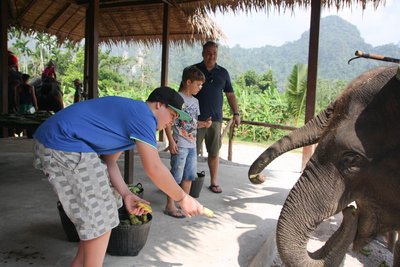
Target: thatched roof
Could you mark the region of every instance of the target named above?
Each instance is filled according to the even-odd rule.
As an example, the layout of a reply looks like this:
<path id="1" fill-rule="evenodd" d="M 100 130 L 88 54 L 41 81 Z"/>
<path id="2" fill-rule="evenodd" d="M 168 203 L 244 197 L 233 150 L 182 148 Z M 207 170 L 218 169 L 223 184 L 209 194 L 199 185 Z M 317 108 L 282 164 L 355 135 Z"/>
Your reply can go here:
<path id="1" fill-rule="evenodd" d="M 291 12 L 297 7 L 308 7 L 312 4 L 310 0 L 186 0 L 99 0 L 100 4 L 99 35 L 99 42 L 116 43 L 123 41 L 132 41 L 150 43 L 161 40 L 163 31 L 163 5 L 167 3 L 170 7 L 170 40 L 174 42 L 192 42 L 196 40 L 203 41 L 209 39 L 225 39 L 224 35 L 215 23 L 207 16 L 207 12 L 213 13 L 217 12 L 240 11 L 250 12 L 256 10 L 263 10 L 267 12 L 274 10 L 281 12 Z M 46 32 L 57 36 L 60 42 L 67 39 L 76 42 L 82 40 L 84 36 L 86 10 L 89 0 L 8 0 L 10 4 L 10 25 L 29 31 Z M 322 7 L 335 7 L 339 9 L 353 7 L 365 8 L 367 3 L 372 3 L 377 6 L 386 0 L 321 0 Z"/>
<path id="2" fill-rule="evenodd" d="M 148 0 L 138 1 L 100 0 L 99 37 L 99 42 L 106 43 L 114 43 L 136 41 L 136 42 L 151 43 L 162 40 L 163 26 L 163 16 L 164 2 Z M 9 24 L 28 32 L 43 32 L 57 36 L 60 42 L 67 40 L 75 42 L 81 41 L 84 37 L 87 0 L 10 0 Z M 204 13 L 200 13 L 193 9 L 187 10 L 175 5 L 170 5 L 170 20 L 169 35 L 170 41 L 177 43 L 186 42 L 190 43 L 196 40 L 203 41 L 209 39 L 225 39 L 224 34 L 214 22 Z"/>
<path id="3" fill-rule="evenodd" d="M 267 13 L 273 10 L 280 12 L 291 12 L 298 7 L 303 8 L 311 6 L 311 0 L 213 0 L 209 1 L 191 0 L 171 0 L 170 2 L 180 3 L 181 6 L 190 9 L 194 7 L 214 13 L 217 11 L 224 13 L 230 11 L 236 12 L 241 11 L 251 13 L 251 11 L 266 11 Z M 366 8 L 367 3 L 371 3 L 376 7 L 379 5 L 384 4 L 386 0 L 321 0 L 321 6 L 329 8 L 333 7 L 339 10 L 344 8 L 355 7 Z"/>

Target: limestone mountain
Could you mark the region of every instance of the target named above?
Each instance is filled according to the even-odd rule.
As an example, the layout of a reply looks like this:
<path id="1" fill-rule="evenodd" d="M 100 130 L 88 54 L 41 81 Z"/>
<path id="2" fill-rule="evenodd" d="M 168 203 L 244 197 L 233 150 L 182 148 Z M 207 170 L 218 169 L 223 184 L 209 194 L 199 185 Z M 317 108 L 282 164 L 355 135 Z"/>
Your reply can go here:
<path id="1" fill-rule="evenodd" d="M 400 58 L 400 49 L 399 44 L 388 44 L 375 47 L 365 42 L 356 26 L 337 16 L 333 15 L 321 18 L 320 29 L 318 75 L 318 79 L 341 80 L 349 81 L 365 70 L 388 63 L 367 59 L 361 59 L 355 60 L 348 64 L 348 60 L 353 57 L 356 50 L 361 50 L 368 53 L 374 53 L 396 58 Z M 233 79 L 238 75 L 252 69 L 258 73 L 263 73 L 271 69 L 280 87 L 284 87 L 286 80 L 295 64 L 308 64 L 309 30 L 301 35 L 300 39 L 277 46 L 268 45 L 261 47 L 248 49 L 237 46 L 230 48 L 226 46 L 220 46 L 218 63 L 227 68 Z M 169 82 L 180 83 L 182 69 L 187 66 L 201 61 L 201 43 L 192 46 L 178 47 L 171 46 L 169 57 Z M 130 49 L 118 48 L 118 54 L 127 53 L 132 56 L 140 56 L 152 74 L 154 79 L 159 81 L 161 54 L 161 47 L 157 46 L 145 48 L 133 45 Z"/>

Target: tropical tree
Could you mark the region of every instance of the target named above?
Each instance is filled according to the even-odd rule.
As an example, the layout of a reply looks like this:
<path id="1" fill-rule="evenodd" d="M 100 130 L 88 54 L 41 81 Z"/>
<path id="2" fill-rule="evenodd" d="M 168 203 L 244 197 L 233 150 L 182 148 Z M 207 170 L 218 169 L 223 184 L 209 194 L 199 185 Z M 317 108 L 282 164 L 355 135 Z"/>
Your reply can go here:
<path id="1" fill-rule="evenodd" d="M 299 124 L 300 118 L 304 118 L 305 110 L 306 95 L 307 81 L 307 65 L 303 64 L 296 64 L 293 68 L 291 73 L 288 79 L 287 84 L 286 91 L 285 91 L 287 103 L 288 103 L 287 107 L 287 111 L 294 119 L 294 124 L 296 128 Z"/>
<path id="2" fill-rule="evenodd" d="M 17 39 L 15 42 L 14 46 L 17 50 L 18 51 L 17 53 L 19 60 L 19 67 L 20 71 L 25 72 L 23 73 L 28 73 L 28 63 L 29 57 L 32 53 L 32 51 L 28 46 L 29 40 L 23 39 Z"/>
<path id="3" fill-rule="evenodd" d="M 33 37 L 36 41 L 35 45 L 36 49 L 36 53 L 34 55 L 36 59 L 37 61 L 38 59 L 38 67 L 37 69 L 43 70 L 45 65 L 51 60 L 55 63 L 57 63 L 57 56 L 60 54 L 58 42 L 56 37 L 45 33 L 35 33 Z"/>
<path id="4" fill-rule="evenodd" d="M 31 54 L 33 53 L 31 49 L 30 49 L 28 45 L 29 41 L 28 36 L 22 32 L 18 30 L 16 30 L 17 31 L 14 31 L 15 35 L 15 39 L 14 37 L 15 42 L 13 46 L 16 49 L 18 58 L 19 58 L 19 70 L 25 73 L 28 73 L 28 64 Z"/>
<path id="5" fill-rule="evenodd" d="M 272 88 L 277 88 L 277 84 L 273 74 L 273 72 L 271 68 L 269 68 L 268 71 L 262 74 L 261 75 L 259 79 L 258 85 L 262 92 L 269 89 Z"/>
<path id="6" fill-rule="evenodd" d="M 243 77 L 243 81 L 245 86 L 249 87 L 253 86 L 257 86 L 259 78 L 257 74 L 254 70 L 248 70 L 250 71 L 245 72 L 242 77 Z"/>

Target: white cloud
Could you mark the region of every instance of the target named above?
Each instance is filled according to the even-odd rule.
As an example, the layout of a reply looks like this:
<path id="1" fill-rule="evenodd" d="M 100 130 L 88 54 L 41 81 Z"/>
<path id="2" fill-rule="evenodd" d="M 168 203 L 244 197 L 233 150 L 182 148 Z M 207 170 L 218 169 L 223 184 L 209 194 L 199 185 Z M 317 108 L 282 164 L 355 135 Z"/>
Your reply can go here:
<path id="1" fill-rule="evenodd" d="M 293 16 L 290 12 L 277 14 L 272 12 L 268 14 L 261 12 L 247 14 L 243 13 L 231 14 L 218 14 L 212 17 L 222 29 L 228 37 L 227 44 L 231 47 L 238 44 L 242 47 L 248 48 L 253 47 L 260 47 L 266 45 L 282 45 L 283 43 L 299 39 L 302 33 L 310 28 L 310 9 L 298 9 Z M 337 15 L 354 25 L 360 30 L 362 38 L 368 43 L 375 46 L 384 44 L 393 43 L 398 44 L 400 40 L 397 29 L 400 25 L 400 16 L 398 16 L 400 9 L 400 1 L 391 0 L 387 0 L 385 6 L 381 6 L 376 9 L 372 6 L 368 6 L 363 12 L 359 6 L 338 11 L 336 9 L 326 10 L 322 10 L 321 17 L 332 15 Z"/>

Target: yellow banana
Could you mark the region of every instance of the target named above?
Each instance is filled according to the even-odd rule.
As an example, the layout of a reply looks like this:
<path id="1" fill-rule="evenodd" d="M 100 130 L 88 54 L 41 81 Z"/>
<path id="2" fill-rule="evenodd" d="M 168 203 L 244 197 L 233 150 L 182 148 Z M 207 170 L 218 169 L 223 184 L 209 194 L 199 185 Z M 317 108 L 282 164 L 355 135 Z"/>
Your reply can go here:
<path id="1" fill-rule="evenodd" d="M 152 211 L 152 210 L 151 206 L 143 202 L 136 202 L 136 206 L 143 209 L 149 213 L 153 212 Z"/>
<path id="2" fill-rule="evenodd" d="M 212 217 L 214 216 L 214 212 L 211 210 L 205 207 L 203 207 L 203 214 L 207 216 L 208 217 Z"/>

